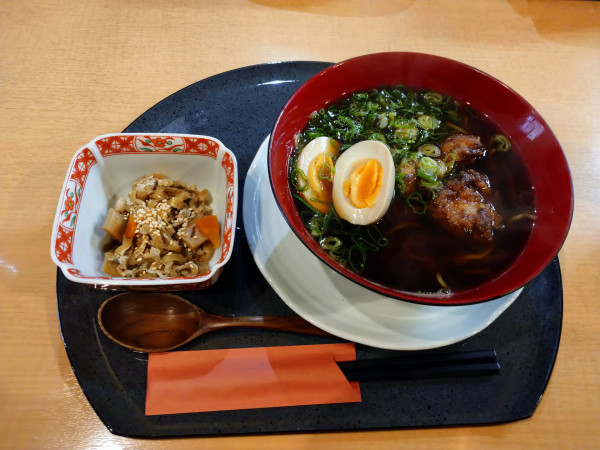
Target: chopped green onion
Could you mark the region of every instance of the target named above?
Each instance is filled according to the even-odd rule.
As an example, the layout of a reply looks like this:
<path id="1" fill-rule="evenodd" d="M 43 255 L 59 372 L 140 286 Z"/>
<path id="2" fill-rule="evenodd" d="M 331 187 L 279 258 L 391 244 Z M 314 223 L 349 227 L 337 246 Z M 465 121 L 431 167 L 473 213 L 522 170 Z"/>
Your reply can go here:
<path id="1" fill-rule="evenodd" d="M 311 210 L 317 215 L 322 215 L 322 213 L 317 210 L 307 202 L 300 196 L 296 194 L 293 194 L 293 197 L 300 201 L 302 203 Z"/>
<path id="2" fill-rule="evenodd" d="M 383 133 L 374 133 L 368 136 L 368 140 L 376 140 L 386 143 L 386 139 Z"/>
<path id="3" fill-rule="evenodd" d="M 424 144 L 419 147 L 418 151 L 424 155 L 427 156 L 435 158 L 440 156 L 441 152 L 440 148 L 434 144 Z"/>
<path id="4" fill-rule="evenodd" d="M 421 127 L 427 130 L 430 130 L 438 128 L 440 124 L 440 121 L 436 118 L 432 116 L 423 114 L 425 115 L 420 115 L 417 119 L 418 122 Z"/>
<path id="5" fill-rule="evenodd" d="M 432 191 L 436 191 L 442 188 L 444 184 L 440 181 L 421 181 L 421 186 L 427 189 Z"/>
<path id="6" fill-rule="evenodd" d="M 352 236 L 352 240 L 355 244 L 356 245 L 360 246 L 366 251 L 374 252 L 378 250 L 379 250 L 379 246 L 373 241 L 365 236 L 361 235 L 355 235 L 357 236 Z"/>
<path id="7" fill-rule="evenodd" d="M 323 227 L 324 217 L 322 216 L 315 216 L 310 219 L 310 220 L 307 226 L 307 228 L 311 231 L 311 235 L 314 237 L 321 237 L 324 231 L 324 225 Z"/>
<path id="8" fill-rule="evenodd" d="M 408 148 L 402 146 L 402 147 L 399 148 L 394 146 L 389 149 L 391 150 L 393 159 L 396 165 L 402 158 L 404 158 L 408 152 Z M 391 145 L 395 145 L 396 143 L 397 142 L 393 142 L 389 144 Z"/>
<path id="9" fill-rule="evenodd" d="M 348 262 L 352 270 L 357 273 L 363 273 L 366 261 L 366 252 L 364 248 L 360 245 L 354 245 L 349 248 L 348 253 Z"/>
<path id="10" fill-rule="evenodd" d="M 315 197 L 310 197 L 310 201 L 318 203 L 323 203 L 325 204 L 330 202 L 327 202 Z"/>
<path id="11" fill-rule="evenodd" d="M 414 120 L 408 120 L 410 121 L 402 120 L 396 120 L 393 125 L 394 129 L 394 136 L 399 139 L 402 139 L 409 142 L 414 142 L 419 134 L 419 130 Z"/>
<path id="12" fill-rule="evenodd" d="M 406 185 L 404 181 L 405 175 L 403 172 L 397 172 L 395 176 L 395 181 L 399 188 L 400 192 L 400 193 L 404 194 L 406 190 Z"/>
<path id="13" fill-rule="evenodd" d="M 423 95 L 424 100 L 430 103 L 437 104 L 441 104 L 443 100 L 442 95 L 438 93 L 433 91 L 429 91 Z"/>
<path id="14" fill-rule="evenodd" d="M 340 115 L 338 118 L 338 120 L 350 126 L 351 127 L 356 127 L 357 125 L 352 119 L 346 116 Z"/>
<path id="15" fill-rule="evenodd" d="M 385 114 L 380 114 L 379 113 L 378 118 L 377 126 L 382 129 L 387 127 L 389 123 L 389 120 L 387 115 Z"/>
<path id="16" fill-rule="evenodd" d="M 508 151 L 511 147 L 512 146 L 510 141 L 505 135 L 499 134 L 495 134 L 492 140 L 492 141 L 495 145 L 493 149 L 494 150 L 500 152 L 504 152 Z"/>
<path id="17" fill-rule="evenodd" d="M 322 131 L 314 130 L 310 130 L 312 131 L 308 131 L 306 135 L 311 140 L 325 135 Z"/>
<path id="18" fill-rule="evenodd" d="M 456 159 L 456 155 L 454 152 L 450 152 L 444 157 L 443 162 L 445 165 L 447 169 L 446 173 L 450 171 L 451 171 L 454 166 Z"/>
<path id="19" fill-rule="evenodd" d="M 456 108 L 445 110 L 445 114 L 452 120 L 456 122 L 458 122 L 461 120 L 462 116 L 459 110 L 457 105 Z"/>
<path id="20" fill-rule="evenodd" d="M 433 182 L 438 180 L 439 166 L 435 159 L 427 156 L 423 156 L 419 161 L 417 165 L 417 175 L 421 178 L 425 179 L 426 181 Z"/>
<path id="21" fill-rule="evenodd" d="M 290 176 L 291 180 L 290 181 L 293 187 L 298 191 L 302 192 L 307 190 L 309 186 L 309 183 L 306 175 L 303 170 L 296 167 L 291 172 Z M 302 186 L 297 182 L 302 179 Z"/>
<path id="22" fill-rule="evenodd" d="M 344 247 L 339 248 L 341 249 L 336 250 L 332 250 L 328 252 L 330 256 L 340 264 L 343 266 L 347 266 L 347 252 Z"/>
<path id="23" fill-rule="evenodd" d="M 367 228 L 367 232 L 370 238 L 380 247 L 384 247 L 388 245 L 389 244 L 389 240 L 384 236 L 382 234 L 378 227 L 376 225 L 372 225 Z"/>
<path id="24" fill-rule="evenodd" d="M 319 171 L 318 172 L 318 178 L 324 181 L 328 181 L 332 182 L 333 180 L 333 175 L 335 171 L 335 167 L 333 167 L 325 160 L 323 160 L 323 162 Z"/>
<path id="25" fill-rule="evenodd" d="M 417 174 L 419 177 L 427 182 L 428 182 L 432 183 L 437 181 L 436 177 L 425 172 L 419 169 L 417 169 Z"/>
<path id="26" fill-rule="evenodd" d="M 413 212 L 413 213 L 421 215 L 426 213 L 427 208 L 427 204 L 424 200 L 421 194 L 417 192 L 413 192 L 406 197 L 406 201 L 407 205 Z"/>
<path id="27" fill-rule="evenodd" d="M 342 242 L 339 238 L 332 236 L 327 236 L 320 241 L 320 244 L 323 249 L 330 251 L 335 251 L 341 248 L 342 244 Z"/>

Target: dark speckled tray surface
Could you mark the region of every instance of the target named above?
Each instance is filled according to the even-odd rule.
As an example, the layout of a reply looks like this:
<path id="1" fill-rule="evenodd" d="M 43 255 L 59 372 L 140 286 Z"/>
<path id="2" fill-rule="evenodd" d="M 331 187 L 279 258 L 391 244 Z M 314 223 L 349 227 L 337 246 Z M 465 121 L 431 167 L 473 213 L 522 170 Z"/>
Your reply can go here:
<path id="1" fill-rule="evenodd" d="M 527 285 L 518 299 L 489 328 L 466 340 L 444 348 L 448 351 L 496 349 L 502 368 L 498 375 L 465 378 L 361 383 L 362 403 L 318 405 L 156 416 L 144 416 L 147 356 L 127 350 L 109 341 L 98 328 L 96 314 L 101 302 L 115 293 L 68 281 L 59 270 L 57 274 L 58 311 L 65 347 L 76 377 L 95 411 L 110 431 L 118 435 L 148 437 L 387 429 L 393 428 L 494 424 L 529 418 L 534 412 L 549 381 L 559 345 L 562 320 L 562 287 L 559 263 L 556 258 L 539 276 Z M 308 78 L 330 64 L 321 62 L 284 62 L 241 68 L 200 81 L 177 92 L 151 108 L 127 127 L 126 132 L 158 132 L 203 134 L 218 137 L 237 155 L 241 196 L 247 171 L 261 143 L 270 131 L 279 111 L 291 94 Z M 213 313 L 237 315 L 289 315 L 294 314 L 276 294 L 256 267 L 245 238 L 242 220 L 238 220 L 234 253 L 220 279 L 210 290 L 183 292 L 183 296 Z M 332 343 L 338 339 L 258 330 L 239 329 L 210 334 L 181 348 L 185 350 Z M 377 349 L 357 344 L 357 358 L 387 356 L 399 352 Z M 238 215 L 239 219 L 244 198 L 240 198 Z"/>

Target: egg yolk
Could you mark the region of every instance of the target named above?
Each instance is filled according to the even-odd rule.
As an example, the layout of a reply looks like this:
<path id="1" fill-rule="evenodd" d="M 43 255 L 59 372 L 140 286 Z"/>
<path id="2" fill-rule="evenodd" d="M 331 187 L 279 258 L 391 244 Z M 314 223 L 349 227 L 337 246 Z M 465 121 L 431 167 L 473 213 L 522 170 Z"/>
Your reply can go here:
<path id="1" fill-rule="evenodd" d="M 333 178 L 333 173 L 332 169 L 334 165 L 333 161 L 330 155 L 322 153 L 313 158 L 307 169 L 306 177 L 308 181 L 308 188 L 304 193 L 305 200 L 311 204 L 314 208 L 323 213 L 327 213 L 330 208 L 332 200 Z M 299 186 L 301 184 L 299 178 Z"/>
<path id="2" fill-rule="evenodd" d="M 375 159 L 370 159 L 361 165 L 344 181 L 343 188 L 343 194 L 355 207 L 360 208 L 372 207 L 374 205 L 381 188 L 381 182 L 383 170 L 381 163 Z"/>

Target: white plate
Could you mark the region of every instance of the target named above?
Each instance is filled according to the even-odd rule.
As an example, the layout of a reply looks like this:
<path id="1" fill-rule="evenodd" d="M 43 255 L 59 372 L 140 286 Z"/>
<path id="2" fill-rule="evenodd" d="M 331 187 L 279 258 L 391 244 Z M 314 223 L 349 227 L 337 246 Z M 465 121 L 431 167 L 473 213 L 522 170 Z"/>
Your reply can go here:
<path id="1" fill-rule="evenodd" d="M 275 201 L 268 178 L 267 163 L 268 137 L 262 144 L 247 173 L 244 189 L 243 218 L 247 240 L 257 265 L 274 290 L 292 310 L 318 327 L 341 338 L 374 347 L 396 350 L 419 350 L 440 347 L 455 343 L 474 335 L 487 327 L 505 311 L 519 295 L 522 289 L 495 300 L 474 305 L 445 307 L 414 304 L 382 296 L 350 281 L 328 267 L 307 249 L 288 226 Z"/>

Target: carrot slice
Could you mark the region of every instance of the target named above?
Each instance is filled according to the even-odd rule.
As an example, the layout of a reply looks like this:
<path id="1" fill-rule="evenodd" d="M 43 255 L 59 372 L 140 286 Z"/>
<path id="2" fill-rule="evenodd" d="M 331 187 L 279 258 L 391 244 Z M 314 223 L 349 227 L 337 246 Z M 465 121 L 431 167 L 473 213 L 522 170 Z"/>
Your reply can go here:
<path id="1" fill-rule="evenodd" d="M 124 236 L 131 238 L 135 236 L 137 225 L 133 217 L 133 214 L 130 213 L 124 233 Z"/>
<path id="2" fill-rule="evenodd" d="M 207 236 L 211 243 L 216 247 L 220 247 L 220 232 L 218 220 L 216 215 L 207 215 L 198 218 L 196 222 L 196 228 L 202 233 Z"/>

